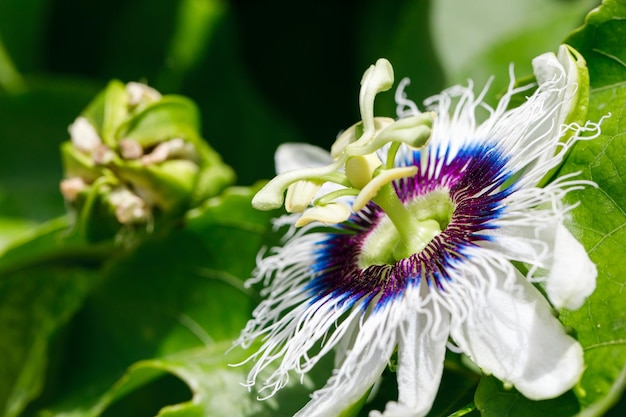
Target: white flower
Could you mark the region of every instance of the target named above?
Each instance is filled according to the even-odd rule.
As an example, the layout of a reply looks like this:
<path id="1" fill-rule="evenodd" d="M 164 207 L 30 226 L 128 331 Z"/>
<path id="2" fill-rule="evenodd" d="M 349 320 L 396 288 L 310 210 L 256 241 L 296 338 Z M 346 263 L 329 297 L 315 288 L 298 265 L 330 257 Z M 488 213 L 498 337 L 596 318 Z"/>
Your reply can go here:
<path id="1" fill-rule="evenodd" d="M 302 182 L 340 184 L 332 189 L 309 188 L 297 204 L 314 204 L 301 215 L 314 222 L 296 230 L 299 213 L 283 217 L 276 224 L 290 226 L 282 247 L 273 248 L 259 259 L 251 284 L 262 282 L 264 297 L 237 343 L 245 348 L 260 339 L 263 346 L 250 358 L 255 361 L 247 383 L 262 385 L 260 392 L 269 396 L 285 385 L 292 371 L 303 376 L 328 352 L 335 350 L 335 372 L 297 416 L 334 416 L 361 399 L 375 383 L 397 350 L 398 402 L 389 402 L 382 413 L 375 411 L 370 416 L 423 416 L 430 410 L 441 378 L 446 347 L 450 341 L 484 371 L 515 387 L 527 397 L 536 400 L 557 397 L 577 383 L 584 368 L 582 348 L 554 316 L 553 308 L 578 308 L 595 288 L 596 270 L 583 247 L 563 225 L 572 207 L 561 203 L 565 193 L 593 184 L 569 174 L 539 187 L 561 162 L 566 152 L 586 131 L 599 132 L 598 124 L 564 124 L 578 96 L 576 62 L 564 46 L 557 55 L 545 54 L 533 61 L 539 86 L 523 105 L 508 111 L 510 98 L 530 87 L 514 88 L 513 83 L 494 110 L 482 101 L 486 88 L 477 98 L 470 87 L 455 86 L 424 102 L 429 113 L 420 113 L 403 92 L 404 79 L 396 95 L 400 121 L 373 117 L 373 96 L 389 87 L 394 77 L 386 60 L 369 69 L 362 81 L 361 104 L 362 122 L 345 131 L 333 147 L 332 158 L 309 145 L 283 145 L 277 154 L 277 165 L 292 169 L 277 176 L 255 198 L 254 205 L 265 210 L 282 204 L 285 189 Z M 348 221 L 325 226 L 313 220 L 338 223 L 325 209 L 347 202 L 353 205 Z M 484 122 L 476 121 L 476 113 L 485 110 L 488 116 Z M 542 284 L 550 301 L 534 286 Z M 265 371 L 270 364 L 277 365 L 267 378 Z M 525 268 L 522 273 L 512 262 Z"/>

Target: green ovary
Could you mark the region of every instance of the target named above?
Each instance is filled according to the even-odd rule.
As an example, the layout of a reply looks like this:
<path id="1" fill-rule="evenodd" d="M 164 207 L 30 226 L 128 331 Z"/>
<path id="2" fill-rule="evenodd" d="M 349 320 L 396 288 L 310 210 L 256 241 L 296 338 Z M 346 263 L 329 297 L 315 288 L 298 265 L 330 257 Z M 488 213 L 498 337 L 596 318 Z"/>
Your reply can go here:
<path id="1" fill-rule="evenodd" d="M 436 190 L 409 203 L 404 206 L 409 215 L 401 224 L 387 216 L 381 220 L 364 240 L 359 257 L 359 266 L 363 269 L 373 265 L 392 265 L 399 261 L 423 250 L 430 241 L 449 225 L 455 206 L 446 190 Z M 403 228 L 402 232 L 398 231 L 399 226 Z"/>

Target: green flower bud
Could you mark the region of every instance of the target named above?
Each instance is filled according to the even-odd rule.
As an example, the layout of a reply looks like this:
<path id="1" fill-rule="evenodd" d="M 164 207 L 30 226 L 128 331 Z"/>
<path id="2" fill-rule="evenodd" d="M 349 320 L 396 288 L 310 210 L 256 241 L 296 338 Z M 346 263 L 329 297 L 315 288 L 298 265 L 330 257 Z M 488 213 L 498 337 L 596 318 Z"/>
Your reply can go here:
<path id="1" fill-rule="evenodd" d="M 186 211 L 196 206 L 208 198 L 215 196 L 234 181 L 234 173 L 200 135 L 200 114 L 195 104 L 185 97 L 173 95 L 162 96 L 159 92 L 143 84 L 132 82 L 125 85 L 118 81 L 112 81 L 87 107 L 69 128 L 70 140 L 62 144 L 61 153 L 65 173 L 60 187 L 62 193 L 76 214 L 77 230 L 91 241 L 111 238 L 123 227 L 140 226 L 149 231 L 164 221 L 180 219 Z"/>

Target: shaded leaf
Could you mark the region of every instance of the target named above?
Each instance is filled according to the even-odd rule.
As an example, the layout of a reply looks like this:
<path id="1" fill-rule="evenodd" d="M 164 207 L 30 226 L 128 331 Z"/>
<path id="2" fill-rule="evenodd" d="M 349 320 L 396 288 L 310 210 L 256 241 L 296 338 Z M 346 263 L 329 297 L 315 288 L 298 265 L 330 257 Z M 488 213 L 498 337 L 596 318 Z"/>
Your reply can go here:
<path id="1" fill-rule="evenodd" d="M 230 344 L 247 322 L 254 304 L 254 294 L 242 286 L 253 267 L 256 254 L 264 242 L 270 214 L 253 210 L 249 202 L 254 191 L 243 187 L 226 190 L 224 195 L 209 200 L 190 214 L 187 228 L 150 237 L 133 249 L 110 261 L 104 268 L 101 285 L 97 286 L 74 321 L 69 346 L 63 364 L 67 374 L 59 396 L 60 402 L 44 408 L 70 414 L 92 409 L 95 416 L 103 411 L 102 401 L 109 402 L 120 396 L 115 384 L 135 362 L 145 360 L 160 360 L 190 350 L 217 349 L 217 345 Z M 153 379 L 133 376 L 133 390 Z M 223 389 L 236 390 L 244 379 L 231 374 L 238 382 Z M 176 367 L 195 366 L 192 357 L 187 365 L 182 358 Z"/>
<path id="2" fill-rule="evenodd" d="M 165 91 L 175 91 L 189 70 L 197 65 L 203 53 L 209 46 L 216 29 L 223 19 L 227 9 L 225 0 L 184 0 L 179 3 L 174 30 L 171 37 L 165 62 L 169 64 L 162 68 L 155 84 Z"/>
<path id="3" fill-rule="evenodd" d="M 14 61 L 20 72 L 31 72 L 39 66 L 42 60 L 42 38 L 46 28 L 44 23 L 46 18 L 49 0 L 22 0 L 20 1 L 0 1 L 0 37 L 4 40 L 8 52 Z"/>
<path id="4" fill-rule="evenodd" d="M 575 415 L 579 409 L 579 405 L 574 394 L 570 391 L 557 398 L 543 401 L 532 401 L 526 398 L 514 389 L 505 389 L 500 381 L 493 377 L 483 377 L 480 382 L 476 391 L 475 398 L 475 403 L 477 408 L 483 417 L 513 417 L 534 416 L 567 417 Z"/>
<path id="5" fill-rule="evenodd" d="M 2 359 L 0 366 L 0 412 L 7 417 L 18 416 L 26 405 L 40 393 L 47 366 L 47 356 L 50 339 L 81 305 L 87 291 L 95 279 L 94 271 L 52 263 L 22 269 L 9 274 L 4 273 L 0 279 L 0 353 Z"/>
<path id="6" fill-rule="evenodd" d="M 135 390 L 167 374 L 172 374 L 188 385 L 192 395 L 190 400 L 163 407 L 158 413 L 158 417 L 194 417 L 217 416 L 242 417 L 266 417 L 291 416 L 307 401 L 312 382 L 308 377 L 303 386 L 296 377 L 276 396 L 265 401 L 259 401 L 256 393 L 241 385 L 250 369 L 251 364 L 232 366 L 246 359 L 248 352 L 237 349 L 230 351 L 231 343 L 224 341 L 208 346 L 184 350 L 162 358 L 145 360 L 133 364 L 123 376 L 103 395 L 90 407 L 67 412 L 55 413 L 47 411 L 41 414 L 42 417 L 52 416 L 61 417 L 87 417 L 100 415 L 117 401 L 121 400 Z M 117 407 L 116 412 L 125 415 L 125 409 Z"/>
<path id="7" fill-rule="evenodd" d="M 34 226 L 33 222 L 23 219 L 0 218 L 0 254 L 12 243 Z"/>
<path id="8" fill-rule="evenodd" d="M 618 83 L 623 83 L 626 79 L 626 49 L 623 44 L 626 37 L 626 26 L 623 21 L 626 17 L 626 3 L 622 0 L 605 0 L 602 5 L 590 13 L 585 20 L 585 24 L 579 29 L 571 34 L 567 41 L 584 55 L 588 63 L 591 86 L 596 89 Z"/>
<path id="9" fill-rule="evenodd" d="M 6 247 L 0 250 L 0 278 L 24 268 L 49 262 L 69 262 L 75 265 L 90 265 L 100 263 L 110 255 L 116 247 L 111 243 L 96 245 L 86 245 L 84 241 L 71 232 L 71 218 L 64 216 L 49 221 L 22 231 L 19 235 L 15 236 Z"/>

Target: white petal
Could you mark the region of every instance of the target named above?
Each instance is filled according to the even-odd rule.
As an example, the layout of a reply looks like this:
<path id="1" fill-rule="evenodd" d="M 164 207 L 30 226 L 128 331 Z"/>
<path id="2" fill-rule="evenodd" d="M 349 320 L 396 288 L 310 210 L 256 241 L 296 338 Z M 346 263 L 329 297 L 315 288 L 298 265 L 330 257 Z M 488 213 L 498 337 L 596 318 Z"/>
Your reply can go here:
<path id="1" fill-rule="evenodd" d="M 361 399 L 374 384 L 381 375 L 387 365 L 388 356 L 384 356 L 382 352 L 378 352 L 371 355 L 370 360 L 361 364 L 354 370 L 355 376 L 352 383 L 343 385 L 337 388 L 326 390 L 323 395 L 318 396 L 314 398 L 302 409 L 293 417 L 336 417 L 339 412 L 354 404 Z"/>
<path id="2" fill-rule="evenodd" d="M 512 225 L 489 230 L 481 231 L 482 234 L 494 238 L 490 241 L 483 243 L 483 247 L 492 249 L 512 260 L 518 261 L 545 268 L 547 267 L 553 246 L 554 238 L 554 227 L 548 225 L 543 229 L 541 224 L 533 225 L 522 225 Z"/>
<path id="3" fill-rule="evenodd" d="M 331 164 L 333 161 L 329 152 L 316 146 L 302 143 L 287 143 L 279 146 L 275 154 L 275 166 L 277 174 L 281 174 L 292 170 L 297 169 L 316 167 L 320 167 Z"/>
<path id="4" fill-rule="evenodd" d="M 596 267 L 590 259 L 585 249 L 563 225 L 559 224 L 556 230 L 555 244 L 552 264 L 546 282 L 545 288 L 550 299 L 556 308 L 578 309 L 595 289 L 597 273 Z"/>
<path id="5" fill-rule="evenodd" d="M 353 307 L 349 319 L 358 322 L 358 327 L 351 326 L 342 334 L 342 338 L 347 338 L 336 345 L 340 349 L 336 363 L 341 365 L 333 371 L 333 375 L 324 387 L 314 393 L 312 400 L 294 417 L 335 417 L 364 397 L 369 389 L 376 383 L 387 365 L 397 343 L 397 337 L 400 327 L 410 316 L 411 307 L 416 301 L 413 296 L 389 301 L 374 308 L 378 301 L 370 301 L 365 316 L 361 317 L 363 305 L 358 304 L 368 301 L 364 299 Z M 326 342 L 335 343 L 334 335 Z"/>
<path id="6" fill-rule="evenodd" d="M 372 336 L 376 336 L 375 329 L 361 329 L 353 350 L 344 355 L 342 367 L 337 369 L 324 388 L 313 394 L 313 399 L 293 417 L 335 417 L 342 411 L 359 401 L 375 383 L 382 374 L 387 365 L 395 344 L 395 340 L 387 340 L 387 343 L 381 344 Z M 373 327 L 374 323 L 364 324 L 364 327 Z M 370 339 L 364 344 L 365 339 Z"/>
<path id="7" fill-rule="evenodd" d="M 532 60 L 533 71 L 537 80 L 540 85 L 562 77 L 565 75 L 565 70 L 562 64 L 554 53 L 550 52 L 538 56 Z M 561 48 L 565 48 L 563 45 Z"/>
<path id="8" fill-rule="evenodd" d="M 537 219 L 534 225 L 527 224 L 509 225 L 484 232 L 495 238 L 491 241 L 486 243 L 482 246 L 491 248 L 505 255 L 509 259 L 527 263 L 547 270 L 547 277 L 544 273 L 531 277 L 543 282 L 549 298 L 556 309 L 566 308 L 571 309 L 578 309 L 595 289 L 597 273 L 596 267 L 590 259 L 585 249 L 564 226 L 556 217 L 551 223 Z"/>
<path id="9" fill-rule="evenodd" d="M 522 394 L 531 399 L 538 400 L 556 397 L 569 389 L 578 381 L 583 370 L 583 352 L 578 342 L 566 334 L 561 324 L 552 314 L 549 304 L 537 289 L 520 276 L 517 285 L 509 285 L 506 289 L 502 277 L 483 297 L 474 301 L 474 305 L 464 323 L 452 323 L 451 335 L 459 347 L 485 372 L 493 375 L 504 382 L 513 384 Z"/>
<path id="10" fill-rule="evenodd" d="M 558 80 L 557 87 L 563 87 L 567 86 L 565 101 L 562 105 L 556 120 L 557 125 L 563 124 L 571 111 L 576 102 L 574 98 L 579 80 L 578 69 L 574 58 L 565 45 L 560 45 L 557 55 L 551 53 L 547 53 L 534 58 L 532 64 L 536 78 L 540 85 L 550 82 L 554 80 Z"/>
<path id="11" fill-rule="evenodd" d="M 449 313 L 444 316 L 438 324 L 437 329 L 431 329 L 433 318 L 423 312 L 413 314 L 405 324 L 403 335 L 399 342 L 398 353 L 398 366 L 397 373 L 399 397 L 397 402 L 391 402 L 387 403 L 384 413 L 372 412 L 369 417 L 420 417 L 426 415 L 431 408 L 439 387 L 439 383 L 442 375 L 448 331 L 442 331 L 442 327 L 449 328 Z"/>
<path id="12" fill-rule="evenodd" d="M 508 259 L 526 263 L 541 268 L 548 269 L 552 259 L 555 243 L 557 227 L 561 222 L 562 213 L 555 213 L 545 210 L 534 210 L 519 206 L 521 198 L 517 198 L 507 203 L 508 212 L 501 218 L 493 222 L 497 227 L 493 229 L 481 231 L 481 234 L 491 237 L 480 246 L 491 249 L 500 254 L 504 255 Z M 519 197 L 525 190 L 516 193 Z"/>
<path id="13" fill-rule="evenodd" d="M 518 186 L 535 186 L 552 169 L 560 163 L 564 154 L 571 143 L 565 147 L 558 147 L 562 134 L 563 124 L 575 105 L 578 76 L 576 64 L 565 46 L 559 50 L 559 58 L 553 53 L 543 54 L 533 60 L 533 67 L 539 86 L 526 102 L 511 110 L 505 110 L 516 90 L 512 84 L 493 115 L 480 126 L 475 135 L 479 138 L 497 138 L 500 146 L 510 158 L 506 165 L 511 171 L 525 174 L 518 181 Z"/>

